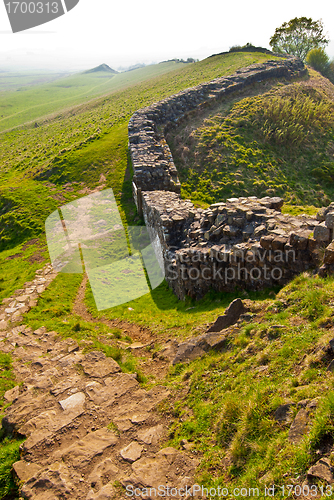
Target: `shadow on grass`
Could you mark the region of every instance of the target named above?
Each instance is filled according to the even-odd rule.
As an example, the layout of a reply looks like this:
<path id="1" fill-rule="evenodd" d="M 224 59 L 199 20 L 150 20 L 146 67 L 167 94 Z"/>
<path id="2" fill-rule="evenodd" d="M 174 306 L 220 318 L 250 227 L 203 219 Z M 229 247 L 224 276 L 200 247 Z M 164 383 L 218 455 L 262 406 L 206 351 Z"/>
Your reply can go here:
<path id="1" fill-rule="evenodd" d="M 273 294 L 277 294 L 282 287 L 277 287 L 269 288 L 259 291 L 248 291 L 241 289 L 237 289 L 233 292 L 218 292 L 212 289 L 208 291 L 202 299 L 197 300 L 187 296 L 184 301 L 177 298 L 167 284 L 166 279 L 164 282 L 155 289 L 150 292 L 151 297 L 158 309 L 162 311 L 175 310 L 175 309 L 191 315 L 193 308 L 195 308 L 199 312 L 208 312 L 217 308 L 226 307 L 236 298 L 246 299 L 250 299 L 254 301 L 264 301 L 273 298 Z"/>

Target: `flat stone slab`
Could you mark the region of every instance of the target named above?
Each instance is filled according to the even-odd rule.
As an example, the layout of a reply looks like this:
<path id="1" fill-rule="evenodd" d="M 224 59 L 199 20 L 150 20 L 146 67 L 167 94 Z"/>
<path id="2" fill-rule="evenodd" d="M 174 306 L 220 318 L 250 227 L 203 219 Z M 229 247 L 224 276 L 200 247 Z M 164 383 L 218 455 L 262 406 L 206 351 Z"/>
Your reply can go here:
<path id="1" fill-rule="evenodd" d="M 56 452 L 55 456 L 63 459 L 67 465 L 70 465 L 76 469 L 84 467 L 90 464 L 94 457 L 102 455 L 105 450 L 117 444 L 118 438 L 112 431 L 106 428 L 102 428 L 94 432 L 89 433 L 85 437 L 74 444 L 64 451 Z"/>
<path id="2" fill-rule="evenodd" d="M 100 405 L 104 404 L 108 405 L 113 404 L 114 401 L 127 393 L 131 392 L 138 387 L 139 387 L 139 383 L 131 376 L 127 374 L 122 373 L 118 373 L 113 377 L 109 377 L 104 380 L 105 385 L 95 381 L 87 384 L 85 390 L 88 396 L 96 405 Z"/>
<path id="3" fill-rule="evenodd" d="M 85 374 L 91 377 L 99 378 L 103 378 L 107 376 L 121 371 L 121 369 L 117 362 L 111 358 L 107 358 L 103 352 L 97 351 L 93 351 L 85 355 L 84 359 L 81 363 Z"/>
<path id="4" fill-rule="evenodd" d="M 118 478 L 119 470 L 117 466 L 113 462 L 110 458 L 107 458 L 104 460 L 95 467 L 89 476 L 88 479 L 89 484 L 94 485 L 94 488 L 102 488 L 102 486 L 109 482 L 114 482 Z M 94 491 L 94 495 L 96 494 Z"/>
<path id="5" fill-rule="evenodd" d="M 160 441 L 164 434 L 164 429 L 163 425 L 156 425 L 158 426 L 151 427 L 147 429 L 140 430 L 137 434 L 138 439 L 149 445 L 153 444 L 154 445 L 158 443 Z"/>
<path id="6" fill-rule="evenodd" d="M 75 410 L 79 408 L 83 408 L 85 401 L 86 397 L 84 393 L 83 392 L 79 392 L 77 393 L 76 393 L 64 400 L 59 401 L 60 406 L 61 406 L 64 411 L 70 411 Z"/>
<path id="7" fill-rule="evenodd" d="M 64 464 L 60 462 L 56 462 L 37 473 L 25 483 L 21 491 L 24 498 L 40 500 L 44 498 L 47 500 L 55 500 L 61 498 L 70 498 L 70 494 L 73 497 L 75 482 L 79 479 L 75 473 L 69 471 L 68 467 Z"/>
<path id="8" fill-rule="evenodd" d="M 68 390 L 77 386 L 80 380 L 80 376 L 74 376 L 64 379 L 66 380 L 62 380 L 51 389 L 50 392 L 55 396 L 57 396 Z"/>
<path id="9" fill-rule="evenodd" d="M 4 399 L 8 402 L 13 402 L 20 394 L 20 388 L 19 386 L 15 386 L 15 387 L 5 392 L 4 397 Z"/>
<path id="10" fill-rule="evenodd" d="M 133 441 L 128 445 L 120 451 L 120 456 L 125 460 L 131 463 L 135 462 L 137 460 L 141 457 L 142 449 L 143 451 L 143 446 L 138 443 L 139 442 Z"/>
<path id="11" fill-rule="evenodd" d="M 323 457 L 325 458 L 320 459 L 315 465 L 311 466 L 307 473 L 308 478 L 311 479 L 315 478 L 326 481 L 327 483 L 332 484 L 334 483 L 334 470 L 331 464 L 330 460 L 331 459 Z"/>
<path id="12" fill-rule="evenodd" d="M 167 448 L 160 450 L 153 458 L 143 457 L 136 461 L 132 465 L 132 472 L 131 476 L 120 481 L 124 487 L 131 485 L 134 487 L 150 487 L 157 488 L 161 485 L 168 485 L 175 488 L 187 485 L 190 487 L 194 484 L 191 479 L 195 471 L 198 461 L 190 458 L 185 454 L 173 448 Z M 186 484 L 183 483 L 186 477 Z"/>
<path id="13" fill-rule="evenodd" d="M 23 443 L 23 451 L 27 453 L 31 452 L 35 447 L 41 443 L 47 438 L 51 436 L 55 433 L 64 429 L 69 425 L 84 412 L 83 407 L 82 406 L 71 412 L 65 412 L 61 410 L 55 409 L 44 412 L 33 418 L 27 422 L 19 429 L 19 433 L 30 437 Z"/>
<path id="14" fill-rule="evenodd" d="M 23 460 L 18 461 L 13 464 L 13 469 L 19 480 L 20 481 L 26 481 L 32 477 L 39 472 L 42 468 L 38 464 L 32 463 L 27 462 Z"/>

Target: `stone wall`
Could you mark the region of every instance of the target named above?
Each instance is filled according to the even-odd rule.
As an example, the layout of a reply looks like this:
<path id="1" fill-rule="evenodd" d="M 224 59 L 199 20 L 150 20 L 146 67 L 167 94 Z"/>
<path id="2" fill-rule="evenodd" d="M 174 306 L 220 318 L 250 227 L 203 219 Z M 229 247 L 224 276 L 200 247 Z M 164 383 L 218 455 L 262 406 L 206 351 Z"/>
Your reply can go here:
<path id="1" fill-rule="evenodd" d="M 281 214 L 282 198 L 234 198 L 212 205 L 208 210 L 196 209 L 190 200 L 182 200 L 180 196 L 180 183 L 170 150 L 163 136 L 170 125 L 186 118 L 189 112 L 255 82 L 275 77 L 291 78 L 305 74 L 306 70 L 302 62 L 295 57 L 286 60 L 270 61 L 238 70 L 235 74 L 193 87 L 136 112 L 129 121 L 129 145 L 134 172 L 133 185 L 134 197 L 138 210 L 143 216 L 152 238 L 158 246 L 157 253 L 162 259 L 166 279 L 176 295 L 182 300 L 187 295 L 199 299 L 211 288 L 220 291 L 231 291 L 236 287 L 251 289 L 260 289 L 266 286 L 284 285 L 298 273 L 312 269 L 323 274 L 334 271 L 334 255 L 333 231 L 334 223 L 334 204 L 320 211 L 316 217 L 301 216 L 295 217 Z"/>
<path id="2" fill-rule="evenodd" d="M 182 91 L 148 107 L 138 110 L 130 119 L 128 128 L 130 152 L 134 171 L 134 187 L 135 199 L 137 206 L 141 191 L 164 190 L 180 193 L 180 183 L 170 150 L 160 130 L 164 128 L 170 123 L 176 123 L 181 119 L 185 117 L 188 112 L 241 89 L 250 84 L 275 77 L 291 78 L 304 74 L 306 70 L 302 62 L 296 58 L 291 58 L 286 60 L 275 60 L 260 64 L 255 64 L 239 70 L 233 75 L 216 79 Z"/>

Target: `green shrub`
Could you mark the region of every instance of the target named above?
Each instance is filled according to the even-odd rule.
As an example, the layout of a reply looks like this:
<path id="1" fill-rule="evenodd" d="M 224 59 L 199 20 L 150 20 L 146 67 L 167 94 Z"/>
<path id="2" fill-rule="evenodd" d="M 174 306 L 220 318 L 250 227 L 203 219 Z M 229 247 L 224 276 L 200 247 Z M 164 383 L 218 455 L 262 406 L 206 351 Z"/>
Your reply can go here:
<path id="1" fill-rule="evenodd" d="M 328 74 L 329 66 L 330 63 L 329 58 L 324 49 L 319 47 L 320 48 L 315 48 L 308 52 L 306 59 L 307 64 L 308 64 L 317 71 L 319 71 L 322 75 L 326 76 Z"/>

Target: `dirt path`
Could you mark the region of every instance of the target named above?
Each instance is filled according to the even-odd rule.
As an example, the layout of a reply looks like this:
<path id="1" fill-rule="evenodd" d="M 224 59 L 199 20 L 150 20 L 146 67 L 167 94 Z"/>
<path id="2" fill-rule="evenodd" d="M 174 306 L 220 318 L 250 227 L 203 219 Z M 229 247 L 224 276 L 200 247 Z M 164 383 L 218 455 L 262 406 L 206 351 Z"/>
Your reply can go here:
<path id="1" fill-rule="evenodd" d="M 128 322 L 120 320 L 108 320 L 104 318 L 95 319 L 88 311 L 84 303 L 85 294 L 88 278 L 85 273 L 72 309 L 72 312 L 80 316 L 86 321 L 96 323 L 102 323 L 112 328 L 119 328 L 123 330 L 123 332 L 131 337 L 133 341 L 139 341 L 145 343 L 154 341 L 157 338 L 150 330 Z"/>
<path id="2" fill-rule="evenodd" d="M 20 490 L 21 498 L 40 500 L 72 499 L 83 500 L 121 500 L 131 498 L 153 499 L 157 496 L 147 495 L 145 488 L 171 487 L 180 488 L 192 485 L 197 461 L 191 454 L 162 446 L 168 437 L 168 423 L 163 415 L 157 411 L 157 405 L 170 395 L 164 386 L 156 386 L 149 390 L 144 390 L 136 379 L 135 374 L 122 373 L 118 364 L 112 359 L 97 351 L 85 354 L 74 339 L 61 339 L 56 332 L 48 332 L 43 326 L 36 330 L 23 326 L 13 327 L 12 319 L 18 321 L 21 313 L 36 305 L 39 295 L 52 281 L 55 275 L 48 266 L 36 275 L 36 279 L 5 302 L 0 311 L 2 351 L 11 353 L 18 385 L 5 394 L 6 402 L 13 402 L 6 410 L 2 425 L 6 432 L 27 437 L 21 448 L 21 460 L 14 465 L 14 471 L 21 483 Z M 73 311 L 87 320 L 96 322 L 85 309 L 83 301 L 86 282 L 84 278 Z M 138 333 L 138 340 L 146 339 L 138 326 L 126 324 L 126 329 Z M 173 495 L 178 499 L 188 497 Z M 117 326 L 112 322 L 106 322 L 111 326 Z"/>
<path id="3" fill-rule="evenodd" d="M 95 324 L 104 324 L 111 328 L 117 328 L 121 330 L 123 335 L 131 338 L 132 343 L 128 343 L 113 341 L 118 347 L 125 348 L 133 354 L 137 359 L 137 366 L 143 372 L 146 377 L 152 378 L 157 381 L 164 379 L 169 367 L 169 360 L 162 356 L 152 356 L 152 352 L 157 342 L 159 342 L 159 336 L 153 333 L 148 329 L 129 322 L 118 320 L 109 320 L 105 318 L 96 319 L 88 312 L 84 300 L 88 279 L 87 275 L 84 275 L 83 279 L 78 291 L 72 310 L 72 312 L 83 318 L 86 322 L 91 322 Z M 105 342 L 111 342 L 107 339 L 101 339 Z M 164 344 L 165 338 L 162 342 Z"/>

